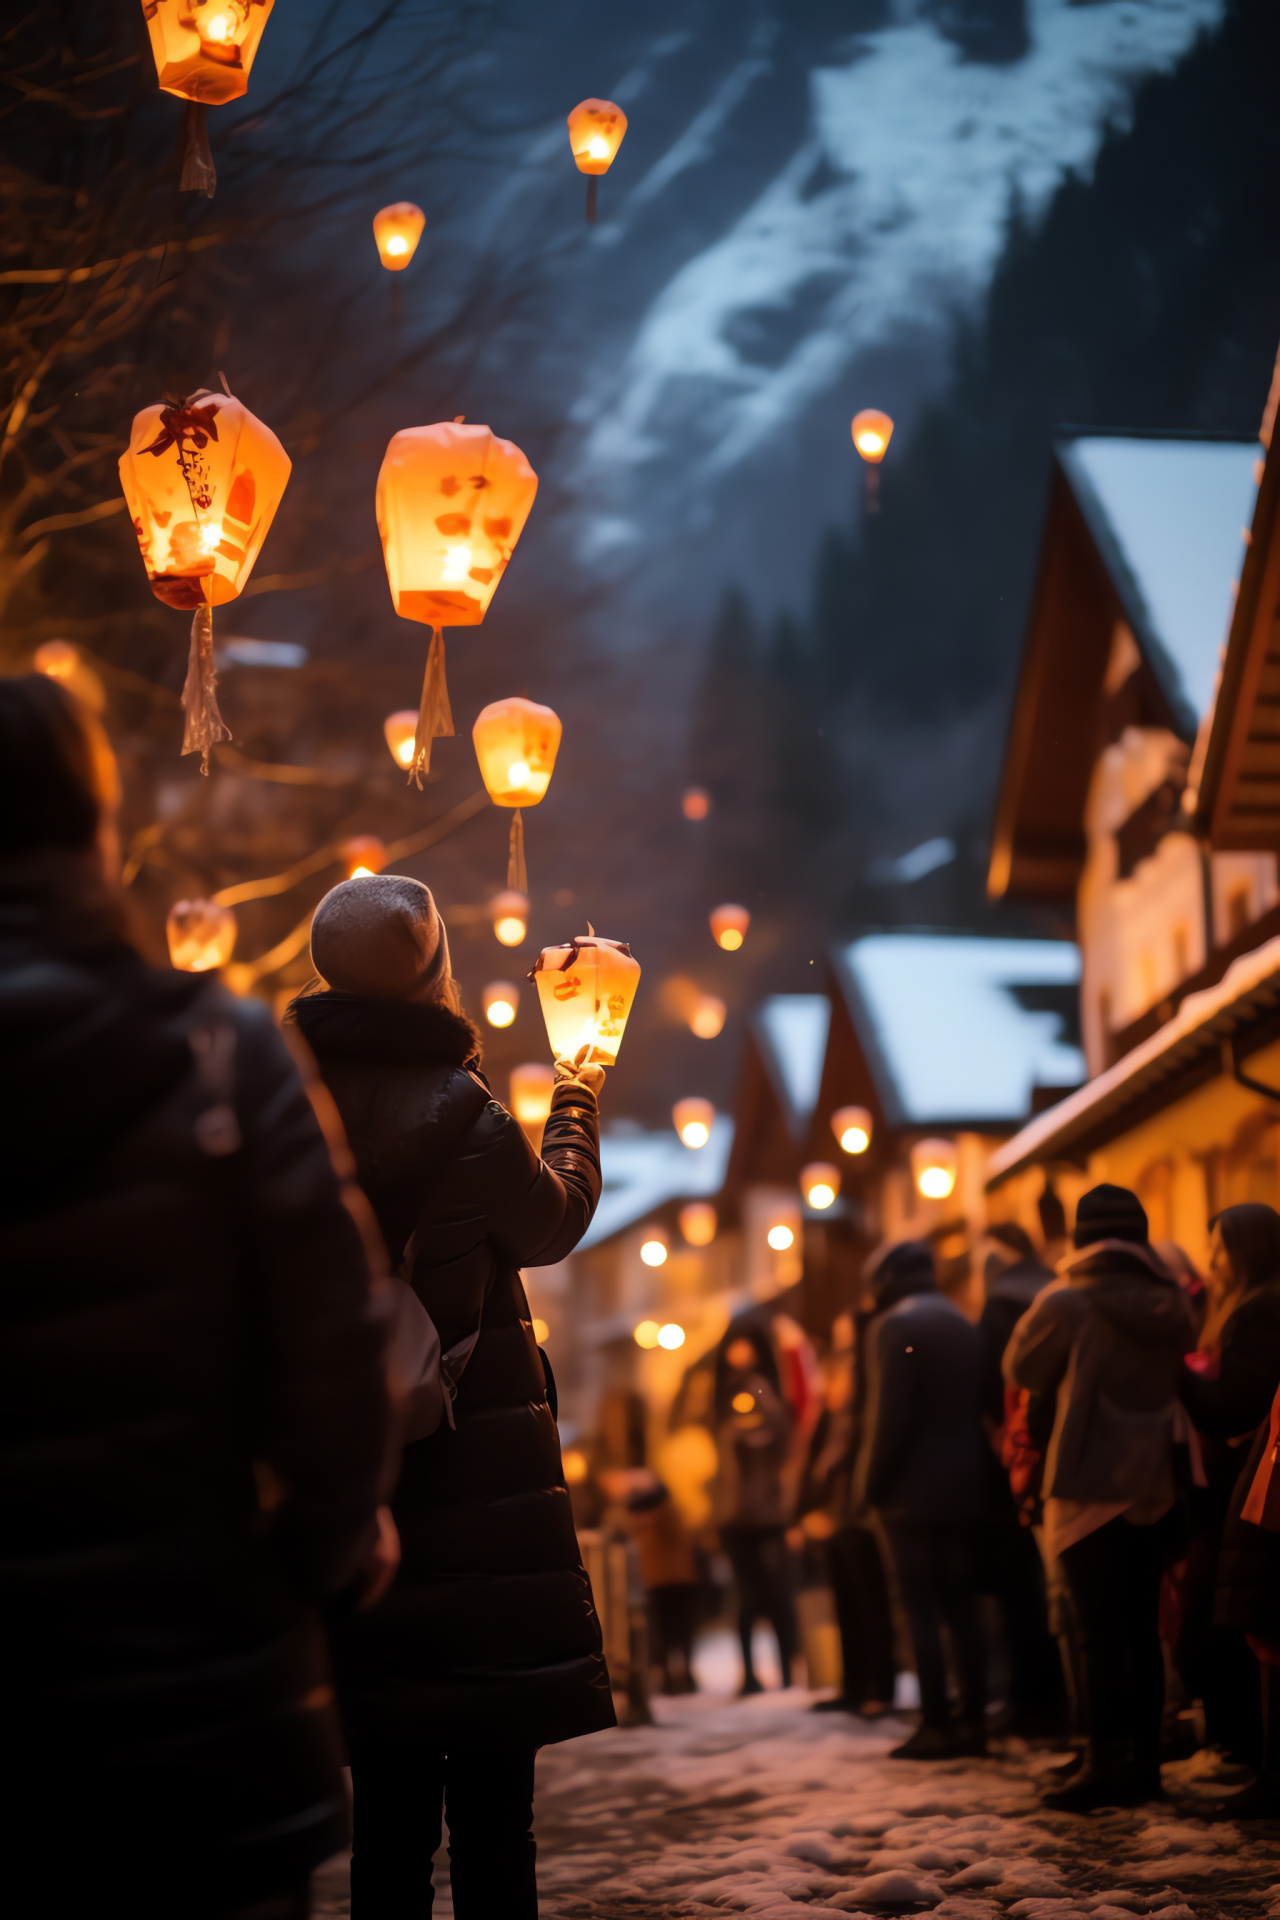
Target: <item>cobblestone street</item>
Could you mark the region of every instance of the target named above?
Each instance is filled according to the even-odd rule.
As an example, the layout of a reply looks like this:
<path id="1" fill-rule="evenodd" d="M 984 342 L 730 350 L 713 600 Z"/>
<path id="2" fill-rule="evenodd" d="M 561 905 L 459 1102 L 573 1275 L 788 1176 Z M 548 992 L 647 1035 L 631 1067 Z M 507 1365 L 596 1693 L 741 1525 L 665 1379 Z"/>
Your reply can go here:
<path id="1" fill-rule="evenodd" d="M 613 1731 L 544 1751 L 539 1761 L 539 1879 L 543 1920 L 661 1920 L 742 1912 L 761 1920 L 930 1911 L 943 1920 L 1072 1920 L 1076 1915 L 1112 1920 L 1148 1913 L 1171 1920 L 1219 1920 L 1225 1916 L 1280 1916 L 1280 1823 L 1212 1823 L 1171 1805 L 1085 1817 L 1042 1813 L 1033 1788 L 1034 1772 L 1051 1758 L 1009 1742 L 991 1761 L 926 1764 L 887 1761 L 886 1752 L 910 1727 L 907 1721 L 862 1722 L 807 1711 L 813 1696 L 795 1690 L 738 1701 L 699 1697 L 656 1703 L 657 1725 Z M 317 1915 L 346 1913 L 346 1863 L 334 1862 L 317 1879 Z M 1207 1788 L 1200 1760 L 1165 1769 L 1166 1786 L 1192 1801 Z M 452 1915 L 442 1855 L 436 1914 Z"/>

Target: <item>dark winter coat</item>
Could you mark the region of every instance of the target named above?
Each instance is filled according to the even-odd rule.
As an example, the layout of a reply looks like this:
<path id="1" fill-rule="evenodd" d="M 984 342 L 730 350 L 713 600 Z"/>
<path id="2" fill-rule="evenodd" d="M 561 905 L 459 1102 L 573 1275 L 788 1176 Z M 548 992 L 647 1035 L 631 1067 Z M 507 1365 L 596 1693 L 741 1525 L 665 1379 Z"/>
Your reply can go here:
<path id="1" fill-rule="evenodd" d="M 559 1261 L 574 1248 L 592 1218 L 600 1190 L 596 1101 L 572 1082 L 557 1087 L 539 1161 L 514 1118 L 493 1098 L 479 1072 L 477 1034 L 469 1022 L 439 1006 L 367 1001 L 327 992 L 296 1002 L 297 1017 L 344 1120 L 361 1183 L 379 1218 L 393 1268 L 403 1270 L 436 1323 L 444 1350 L 481 1329 L 455 1402 L 456 1426 L 406 1447 L 393 1505 L 404 1549 L 401 1570 L 388 1596 L 371 1614 L 350 1618 L 337 1634 L 340 1682 L 352 1742 L 404 1740 L 480 1744 L 496 1739 L 538 1746 L 614 1724 L 614 1710 L 589 1583 L 582 1565 L 543 1370 L 519 1269 Z"/>
<path id="2" fill-rule="evenodd" d="M 1218 1558 L 1214 1616 L 1215 1624 L 1274 1640 L 1280 1639 L 1280 1534 L 1241 1519 L 1241 1511 L 1262 1460 L 1270 1435 L 1270 1421 L 1260 1423 L 1232 1494 Z"/>
<path id="3" fill-rule="evenodd" d="M 340 1846 L 345 1832 L 340 1745 L 317 1602 L 353 1582 L 370 1539 L 388 1425 L 380 1324 L 371 1310 L 365 1258 L 309 1103 L 266 1009 L 196 977 L 149 969 L 112 933 L 89 856 L 45 855 L 38 866 L 0 865 L 0 1328 L 0 1599 L 7 1860 L 20 1844 L 42 1853 L 40 1879 L 54 1911 L 56 1886 L 99 1846 L 126 1849 L 132 1864 L 119 1892 L 146 1912 L 143 1881 L 176 1857 L 185 1875 L 183 1911 L 264 1896 Z M 221 1092 L 195 1069 L 192 1034 L 230 1042 Z"/>
<path id="4" fill-rule="evenodd" d="M 923 1274 L 907 1276 L 878 1295 L 878 1311 L 865 1330 L 866 1402 L 854 1479 L 855 1509 L 873 1508 L 890 1524 L 927 1524 L 971 1520 L 981 1505 L 984 1437 L 981 1425 L 982 1347 L 979 1331 Z"/>
<path id="5" fill-rule="evenodd" d="M 1055 1419 L 1044 1465 L 1043 1496 L 1086 1502 L 1143 1504 L 1173 1501 L 1176 1492 L 1173 1463 L 1177 1384 L 1182 1356 L 1193 1343 L 1192 1312 L 1184 1293 L 1144 1246 L 1108 1239 L 1076 1254 L 1068 1276 L 1042 1292 L 1018 1324 L 1003 1361 L 1006 1380 L 1039 1395 L 1056 1393 Z"/>
<path id="6" fill-rule="evenodd" d="M 745 1412 L 731 1405 L 717 1430 L 718 1471 L 713 1509 L 718 1526 L 767 1531 L 783 1527 L 790 1521 L 792 1501 L 786 1474 L 795 1422 L 791 1409 L 766 1375 L 750 1370 L 736 1377 L 736 1397 L 750 1398 L 753 1406 Z"/>
<path id="7" fill-rule="evenodd" d="M 1053 1282 L 1055 1276 L 1051 1270 L 1035 1259 L 1025 1259 L 997 1270 L 993 1259 L 985 1287 L 985 1295 L 979 1325 L 983 1346 L 983 1411 L 992 1431 L 1002 1426 L 1004 1419 L 1004 1391 L 1003 1358 L 1015 1327 L 1040 1293 Z"/>
<path id="8" fill-rule="evenodd" d="M 1178 1392 L 1196 1427 L 1204 1434 L 1223 1441 L 1249 1434 L 1267 1418 L 1280 1378 L 1280 1282 L 1273 1282 L 1247 1293 L 1223 1326 L 1216 1377 L 1203 1376 L 1184 1366 L 1179 1373 Z"/>

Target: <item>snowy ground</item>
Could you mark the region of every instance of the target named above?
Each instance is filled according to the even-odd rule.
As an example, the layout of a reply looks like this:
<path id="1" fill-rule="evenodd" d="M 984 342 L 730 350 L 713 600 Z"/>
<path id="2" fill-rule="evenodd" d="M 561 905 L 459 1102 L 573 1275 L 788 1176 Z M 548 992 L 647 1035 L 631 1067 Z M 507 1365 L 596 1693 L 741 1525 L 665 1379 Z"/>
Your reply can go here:
<path id="1" fill-rule="evenodd" d="M 924 1764 L 889 1761 L 886 1750 L 909 1730 L 910 1721 L 863 1722 L 808 1711 L 814 1696 L 795 1689 L 738 1701 L 713 1694 L 655 1702 L 655 1726 L 613 1731 L 543 1751 L 538 1772 L 539 1879 L 543 1920 L 660 1920 L 741 1912 L 760 1920 L 793 1920 L 931 1912 L 930 1920 L 1128 1920 L 1147 1913 L 1168 1920 L 1218 1920 L 1241 1915 L 1280 1920 L 1280 1822 L 1213 1823 L 1167 1806 L 1082 1817 L 1044 1814 L 1034 1791 L 1034 1773 L 1049 1758 L 1011 1742 L 991 1761 Z M 345 1862 L 335 1861 L 317 1877 L 317 1916 L 347 1913 Z M 1166 1786 L 1193 1797 L 1207 1788 L 1204 1756 L 1165 1771 Z M 453 1914 L 443 1860 L 437 1870 L 437 1916 Z M 711 1648 L 701 1674 L 718 1680 L 729 1665 L 722 1649 Z"/>

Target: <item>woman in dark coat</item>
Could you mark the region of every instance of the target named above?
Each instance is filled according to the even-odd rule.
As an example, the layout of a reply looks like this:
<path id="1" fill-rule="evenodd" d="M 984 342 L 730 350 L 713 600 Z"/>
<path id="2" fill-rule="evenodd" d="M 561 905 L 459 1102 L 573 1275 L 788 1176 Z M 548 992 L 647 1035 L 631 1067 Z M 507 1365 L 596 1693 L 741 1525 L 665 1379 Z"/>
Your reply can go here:
<path id="1" fill-rule="evenodd" d="M 715 1510 L 721 1541 L 732 1566 L 738 1594 L 738 1624 L 744 1671 L 743 1695 L 764 1691 L 754 1668 L 752 1640 L 755 1623 L 762 1616 L 772 1624 L 778 1642 L 782 1687 L 792 1685 L 791 1669 L 798 1647 L 790 1555 L 785 1536 L 793 1505 L 786 1474 L 794 1434 L 794 1415 L 781 1393 L 779 1373 L 766 1317 L 752 1310 L 732 1321 L 717 1352 L 715 1398 L 719 1467 L 715 1495 Z"/>
<path id="2" fill-rule="evenodd" d="M 1269 1419 L 1260 1425 L 1231 1497 L 1219 1555 L 1214 1617 L 1218 1626 L 1244 1635 L 1258 1663 L 1263 1738 L 1257 1780 L 1213 1809 L 1231 1817 L 1280 1815 L 1280 1481 L 1276 1462 L 1280 1450 L 1280 1392 L 1278 1388 Z"/>
<path id="3" fill-rule="evenodd" d="M 388 1426 L 381 1327 L 371 1308 L 365 1256 L 299 1079 L 264 1006 L 235 1000 L 205 977 L 148 968 L 128 943 L 114 874 L 114 765 L 102 734 L 50 680 L 0 679 L 0 1607 L 4 1742 L 0 1784 L 6 1876 L 17 1913 L 71 1914 L 108 1905 L 141 1917 L 305 1912 L 308 1871 L 345 1841 L 341 1748 L 318 1601 L 355 1584 L 379 1560 L 376 1508 Z"/>
<path id="4" fill-rule="evenodd" d="M 404 1544 L 401 1574 L 382 1605 L 338 1632 L 339 1679 L 350 1744 L 356 1808 L 352 1895 L 357 1920 L 430 1909 L 431 1857 L 440 1840 L 442 1799 L 448 1818 L 454 1905 L 460 1920 L 500 1913 L 516 1920 L 536 1913 L 532 1800 L 536 1748 L 615 1724 L 614 1707 L 589 1585 L 579 1554 L 545 1370 L 518 1270 L 565 1258 L 591 1221 L 600 1191 L 596 1089 L 603 1071 L 560 1065 L 540 1160 L 479 1073 L 479 1035 L 458 1009 L 445 931 L 425 885 L 383 874 L 344 883 L 324 898 L 313 921 L 312 959 L 328 990 L 295 1001 L 296 1018 L 342 1113 L 362 1185 L 377 1214 L 393 1265 L 408 1279 L 437 1326 L 443 1350 L 479 1334 L 458 1386 L 452 1425 L 406 1447 L 393 1506 Z"/>

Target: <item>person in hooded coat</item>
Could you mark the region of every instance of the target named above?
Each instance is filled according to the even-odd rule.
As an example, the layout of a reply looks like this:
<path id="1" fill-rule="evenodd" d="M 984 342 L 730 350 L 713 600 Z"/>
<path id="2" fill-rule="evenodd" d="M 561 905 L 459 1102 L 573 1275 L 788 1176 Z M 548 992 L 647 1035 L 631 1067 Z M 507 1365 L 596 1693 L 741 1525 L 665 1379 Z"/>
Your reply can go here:
<path id="1" fill-rule="evenodd" d="M 981 1422 L 982 1348 L 978 1330 L 938 1288 L 932 1252 L 924 1241 L 905 1241 L 891 1247 L 873 1268 L 867 1281 L 876 1309 L 865 1330 L 867 1399 L 854 1476 L 854 1508 L 872 1507 L 884 1527 L 913 1641 L 921 1696 L 921 1727 L 890 1757 L 932 1759 L 985 1752 L 985 1653 L 974 1589 L 973 1532 L 981 1508 L 984 1440 Z M 947 1625 L 961 1689 L 961 1718 L 953 1725 L 940 1626 Z"/>
<path id="2" fill-rule="evenodd" d="M 319 1602 L 362 1581 L 370 1598 L 394 1567 L 393 1534 L 376 1519 L 388 1424 L 382 1321 L 371 1300 L 366 1255 L 302 1084 L 263 1004 L 232 998 L 215 981 L 147 966 L 126 938 L 114 822 L 117 788 L 111 752 L 95 722 L 46 677 L 0 679 L 0 1603 L 4 1740 L 0 1784 L 6 1879 L 16 1913 L 71 1914 L 113 1904 L 142 1920 L 238 1913 L 304 1915 L 310 1869 L 343 1845 L 347 1827 L 338 1729 Z"/>
<path id="3" fill-rule="evenodd" d="M 1157 1618 L 1162 1571 L 1181 1546 L 1182 1530 L 1174 1465 L 1180 1361 L 1193 1342 L 1192 1311 L 1176 1280 L 1150 1250 L 1146 1213 L 1133 1193 L 1106 1183 L 1083 1195 L 1077 1209 L 1074 1254 L 1061 1281 L 1042 1291 L 1015 1329 L 1003 1362 L 1006 1381 L 1040 1395 L 1055 1395 L 1055 1417 L 1043 1468 L 1044 1523 L 1048 1549 L 1061 1557 L 1085 1643 L 1090 1729 L 1090 1761 L 1070 1784 L 1043 1796 L 1047 1805 L 1082 1812 L 1104 1804 L 1136 1804 L 1162 1793 L 1159 1772 L 1164 1676 Z"/>
<path id="4" fill-rule="evenodd" d="M 561 1464 L 551 1371 L 537 1345 L 519 1269 L 563 1260 L 589 1226 L 600 1194 L 597 1100 L 603 1069 L 560 1061 L 540 1159 L 481 1075 L 479 1034 L 461 1011 L 444 926 L 425 884 L 385 873 L 343 882 L 322 900 L 312 921 L 312 961 L 326 988 L 297 999 L 292 1010 L 336 1102 L 393 1266 L 411 1285 L 436 1325 L 444 1353 L 475 1336 L 446 1426 L 406 1446 L 392 1504 L 404 1547 L 398 1581 L 376 1610 L 334 1622 L 334 1643 L 355 1788 L 352 1914 L 362 1920 L 431 1909 L 431 1863 L 447 1813 L 454 1909 L 460 1920 L 500 1913 L 514 1920 L 537 1913 L 532 1810 L 537 1748 L 616 1724 L 609 1677 Z"/>
<path id="5" fill-rule="evenodd" d="M 785 1535 L 792 1502 L 786 1474 L 795 1430 L 795 1415 L 784 1397 L 767 1315 L 750 1309 L 730 1322 L 716 1355 L 715 1404 L 718 1465 L 713 1508 L 721 1542 L 733 1570 L 737 1594 L 738 1627 L 744 1672 L 742 1695 L 764 1691 L 754 1666 L 753 1637 L 757 1619 L 767 1618 L 777 1638 L 782 1687 L 790 1686 L 799 1639 L 792 1589 L 792 1568 Z"/>

